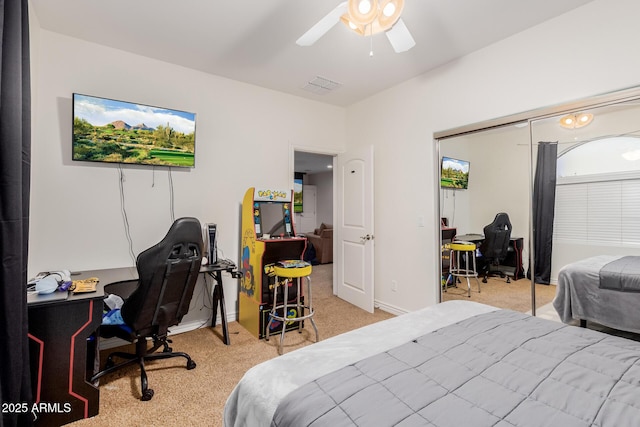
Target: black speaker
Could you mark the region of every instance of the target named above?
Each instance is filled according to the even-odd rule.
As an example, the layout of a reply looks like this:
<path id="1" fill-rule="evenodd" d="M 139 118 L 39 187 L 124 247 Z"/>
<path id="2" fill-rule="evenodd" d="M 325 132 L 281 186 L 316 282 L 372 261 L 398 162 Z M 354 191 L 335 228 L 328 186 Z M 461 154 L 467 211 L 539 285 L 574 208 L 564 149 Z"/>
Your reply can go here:
<path id="1" fill-rule="evenodd" d="M 213 264 L 217 262 L 217 245 L 216 241 L 217 237 L 217 228 L 216 224 L 207 224 L 206 228 L 207 230 L 208 252 L 207 257 L 208 255 L 208 260 L 209 264 Z"/>

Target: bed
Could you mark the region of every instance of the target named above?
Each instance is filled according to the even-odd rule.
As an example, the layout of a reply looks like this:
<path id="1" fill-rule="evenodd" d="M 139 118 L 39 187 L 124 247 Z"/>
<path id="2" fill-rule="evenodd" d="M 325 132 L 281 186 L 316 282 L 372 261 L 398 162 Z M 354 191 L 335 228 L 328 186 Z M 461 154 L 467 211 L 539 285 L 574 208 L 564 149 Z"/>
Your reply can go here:
<path id="1" fill-rule="evenodd" d="M 637 264 L 640 257 L 629 257 L 617 255 L 600 255 L 575 262 L 563 267 L 558 274 L 558 282 L 556 294 L 553 305 L 563 322 L 570 323 L 575 320 L 591 321 L 610 328 L 636 333 L 640 333 L 640 283 L 638 279 L 639 268 Z M 603 273 L 608 273 L 610 281 L 604 282 Z"/>
<path id="2" fill-rule="evenodd" d="M 286 354 L 251 368 L 232 391 L 224 408 L 224 425 L 228 427 L 251 426 L 386 426 L 522 426 L 558 425 L 567 426 L 635 426 L 640 417 L 640 343 L 593 331 L 468 301 L 450 301 L 352 331 Z"/>

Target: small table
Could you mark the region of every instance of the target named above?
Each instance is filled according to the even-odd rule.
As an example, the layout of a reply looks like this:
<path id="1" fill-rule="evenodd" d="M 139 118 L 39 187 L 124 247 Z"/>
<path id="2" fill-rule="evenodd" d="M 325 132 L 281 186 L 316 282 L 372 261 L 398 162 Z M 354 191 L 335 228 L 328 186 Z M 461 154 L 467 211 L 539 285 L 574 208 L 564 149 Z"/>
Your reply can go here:
<path id="1" fill-rule="evenodd" d="M 454 239 L 456 241 L 464 241 L 478 244 L 484 240 L 484 235 L 480 234 L 470 233 L 472 234 L 456 235 Z"/>
<path id="2" fill-rule="evenodd" d="M 222 272 L 230 272 L 233 278 L 240 278 L 243 276 L 237 270 L 236 266 L 232 261 L 224 260 L 208 265 L 203 265 L 200 269 L 200 273 L 205 273 L 210 275 L 215 281 L 213 292 L 213 309 L 211 327 L 215 327 L 217 318 L 218 302 L 220 305 L 221 319 L 223 335 L 223 340 L 226 345 L 230 345 L 230 341 L 228 333 L 228 329 L 224 299 L 223 283 L 222 278 Z"/>

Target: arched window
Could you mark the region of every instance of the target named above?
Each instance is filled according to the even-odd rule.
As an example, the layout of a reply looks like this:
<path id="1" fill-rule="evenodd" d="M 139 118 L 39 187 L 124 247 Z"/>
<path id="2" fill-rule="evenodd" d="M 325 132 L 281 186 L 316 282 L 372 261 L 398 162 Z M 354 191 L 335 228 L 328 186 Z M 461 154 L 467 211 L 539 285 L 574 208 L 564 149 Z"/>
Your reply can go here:
<path id="1" fill-rule="evenodd" d="M 593 140 L 575 145 L 558 156 L 556 199 L 554 225 L 554 238 L 575 243 L 590 245 L 623 246 L 640 246 L 640 137 L 621 136 Z"/>
<path id="2" fill-rule="evenodd" d="M 619 178 L 621 173 L 627 174 L 635 172 L 640 174 L 640 138 L 629 136 L 609 137 L 580 143 L 570 148 L 558 156 L 557 175 L 559 179 L 573 177 L 578 177 L 609 180 Z"/>

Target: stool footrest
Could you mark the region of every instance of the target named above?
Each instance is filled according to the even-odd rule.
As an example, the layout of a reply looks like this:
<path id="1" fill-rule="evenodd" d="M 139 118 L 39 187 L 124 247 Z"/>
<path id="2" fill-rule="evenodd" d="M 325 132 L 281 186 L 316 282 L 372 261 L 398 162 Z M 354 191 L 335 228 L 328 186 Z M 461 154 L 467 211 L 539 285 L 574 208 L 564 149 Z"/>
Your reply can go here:
<path id="1" fill-rule="evenodd" d="M 285 322 L 290 322 L 301 321 L 309 318 L 314 315 L 315 311 L 308 306 L 300 306 L 300 308 L 308 310 L 308 314 L 302 316 L 292 317 L 286 317 L 275 314 L 275 310 L 283 309 L 285 305 L 277 305 L 272 311 L 269 315 L 273 319 Z M 294 305 L 288 305 L 287 308 L 298 308 L 298 306 Z"/>

